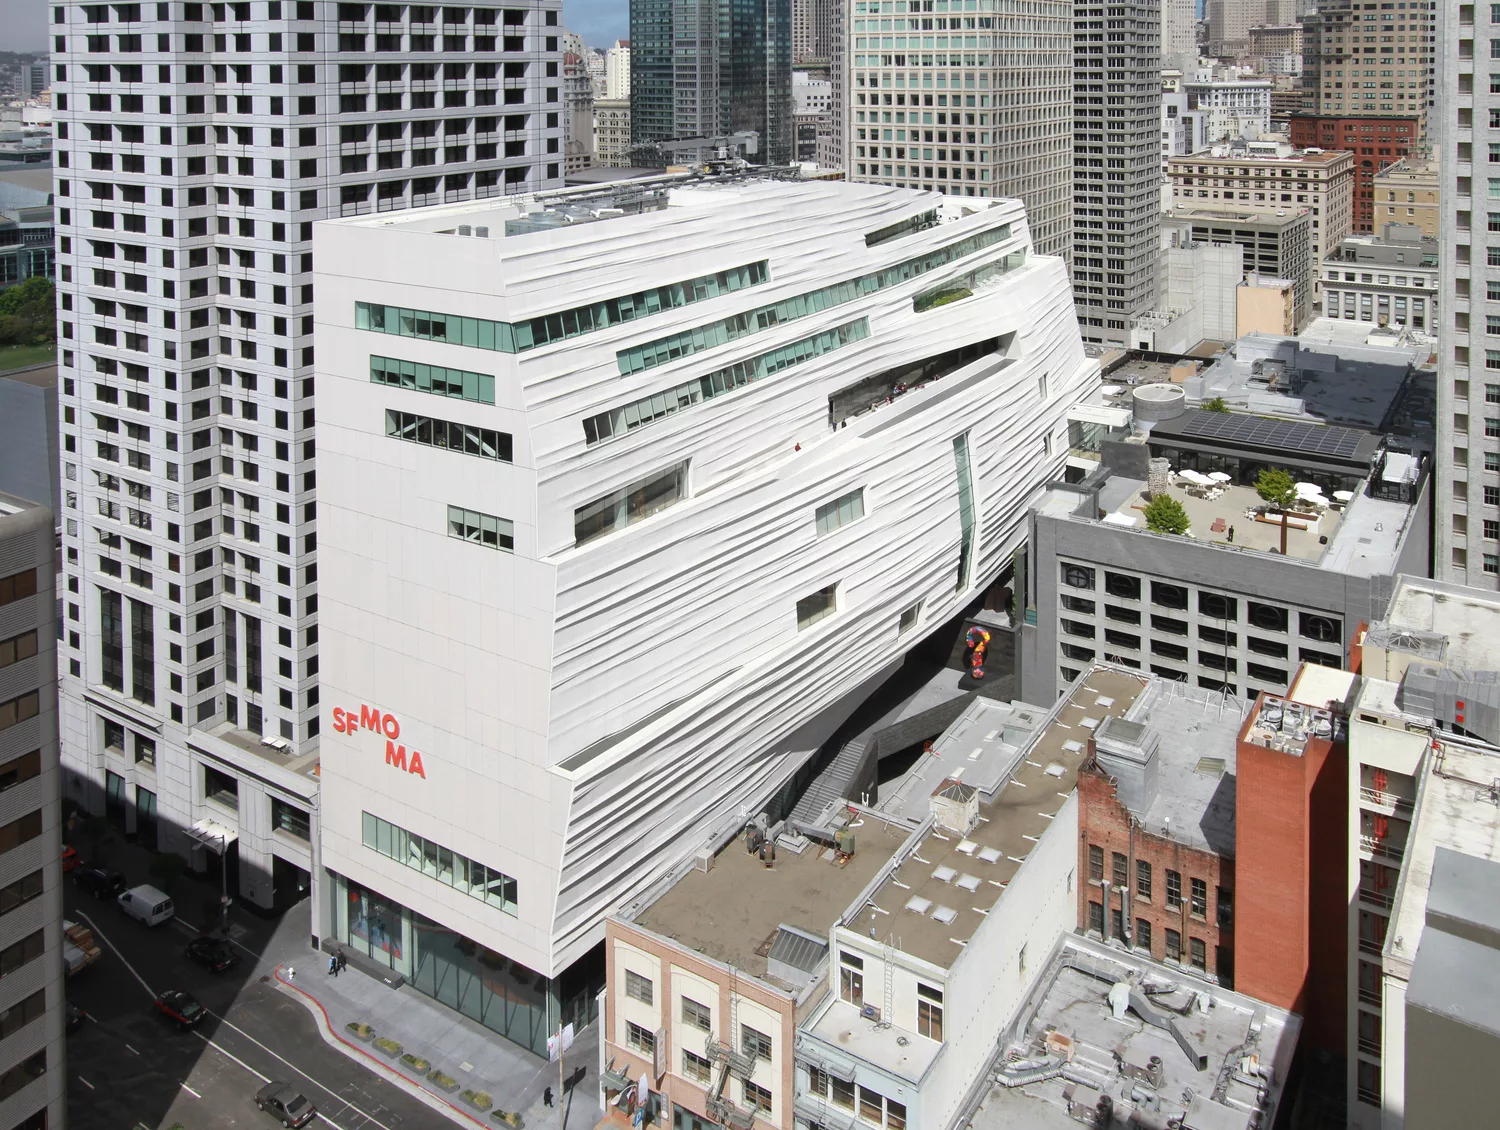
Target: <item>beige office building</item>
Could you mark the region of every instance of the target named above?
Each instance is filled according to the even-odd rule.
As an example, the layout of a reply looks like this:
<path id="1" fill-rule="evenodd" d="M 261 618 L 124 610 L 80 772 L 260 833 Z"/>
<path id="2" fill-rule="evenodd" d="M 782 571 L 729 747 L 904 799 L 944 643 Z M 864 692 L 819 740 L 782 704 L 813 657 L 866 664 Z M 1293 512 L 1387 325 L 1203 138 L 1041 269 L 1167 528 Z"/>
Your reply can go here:
<path id="1" fill-rule="evenodd" d="M 1269 151 L 1237 150 L 1216 157 L 1218 150 L 1172 158 L 1168 164 L 1173 207 L 1203 206 L 1205 202 L 1230 202 L 1241 208 L 1274 212 L 1306 207 L 1311 213 L 1312 262 L 1318 263 L 1351 232 L 1354 182 L 1354 155 L 1343 151 L 1292 150 L 1283 144 Z M 1318 302 L 1321 292 L 1315 285 L 1313 301 Z"/>
<path id="2" fill-rule="evenodd" d="M 1374 229 L 1380 231 L 1390 222 L 1419 227 L 1423 236 L 1435 238 L 1439 235 L 1439 168 L 1435 159 L 1404 158 L 1376 174 L 1374 180 Z"/>

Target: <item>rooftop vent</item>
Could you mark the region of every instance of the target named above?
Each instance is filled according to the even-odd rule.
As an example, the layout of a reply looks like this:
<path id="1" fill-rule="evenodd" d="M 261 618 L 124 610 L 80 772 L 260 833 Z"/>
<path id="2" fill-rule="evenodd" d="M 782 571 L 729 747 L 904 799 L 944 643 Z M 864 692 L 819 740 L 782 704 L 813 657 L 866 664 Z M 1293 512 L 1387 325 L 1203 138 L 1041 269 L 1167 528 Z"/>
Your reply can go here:
<path id="1" fill-rule="evenodd" d="M 955 778 L 949 778 L 941 783 L 931 796 L 931 809 L 935 823 L 941 828 L 966 836 L 978 822 L 978 791 L 975 787 L 963 784 Z"/>

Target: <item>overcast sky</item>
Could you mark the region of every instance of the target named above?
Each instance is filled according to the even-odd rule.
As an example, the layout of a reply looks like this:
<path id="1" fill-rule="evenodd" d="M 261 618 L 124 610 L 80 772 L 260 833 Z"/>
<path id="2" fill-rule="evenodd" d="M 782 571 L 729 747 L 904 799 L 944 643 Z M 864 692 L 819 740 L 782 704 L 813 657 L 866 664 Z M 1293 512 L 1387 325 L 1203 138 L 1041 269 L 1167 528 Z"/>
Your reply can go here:
<path id="1" fill-rule="evenodd" d="M 628 34 L 628 0 L 565 0 L 563 19 L 565 25 L 580 35 L 589 46 L 606 47 L 617 38 L 625 38 Z M 29 51 L 45 49 L 47 43 L 48 4 L 44 0 L 0 0 L 0 50 Z"/>
<path id="2" fill-rule="evenodd" d="M 43 0 L 0 0 L 0 50 L 19 51 L 36 51 L 45 48 L 47 33 L 46 26 L 48 6 Z"/>

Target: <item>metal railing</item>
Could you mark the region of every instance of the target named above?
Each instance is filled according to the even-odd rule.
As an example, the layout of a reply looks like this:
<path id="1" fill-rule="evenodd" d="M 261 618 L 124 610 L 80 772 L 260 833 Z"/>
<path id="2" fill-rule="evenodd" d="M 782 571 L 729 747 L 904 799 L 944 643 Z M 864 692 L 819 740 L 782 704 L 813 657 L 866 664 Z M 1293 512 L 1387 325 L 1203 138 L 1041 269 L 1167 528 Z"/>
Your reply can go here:
<path id="1" fill-rule="evenodd" d="M 1411 810 L 1414 804 L 1413 800 L 1388 791 L 1383 791 L 1361 786 L 1360 791 L 1360 800 L 1379 806 L 1396 810 Z"/>

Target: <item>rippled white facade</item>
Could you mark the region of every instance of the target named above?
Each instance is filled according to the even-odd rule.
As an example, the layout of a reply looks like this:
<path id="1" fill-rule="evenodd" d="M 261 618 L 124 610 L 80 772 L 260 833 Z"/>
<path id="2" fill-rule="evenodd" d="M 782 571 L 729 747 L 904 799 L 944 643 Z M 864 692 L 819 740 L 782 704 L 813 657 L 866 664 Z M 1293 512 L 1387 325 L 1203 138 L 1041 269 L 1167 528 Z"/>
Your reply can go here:
<path id="1" fill-rule="evenodd" d="M 1098 363 L 1085 358 L 1062 260 L 1033 256 L 1021 205 L 868 185 L 746 181 L 672 186 L 662 207 L 523 234 L 504 234 L 515 203 L 493 202 L 321 224 L 316 236 L 323 696 L 322 857 L 326 868 L 551 977 L 602 939 L 605 914 L 781 787 L 852 707 L 859 690 L 994 581 L 1023 537 L 1028 500 L 1063 467 L 1067 410 L 1097 378 Z M 513 880 L 497 897 L 373 843 L 368 814 Z M 426 420 L 468 426 L 467 452 L 435 446 Z M 525 349 L 527 334 L 551 335 L 553 343 Z"/>

